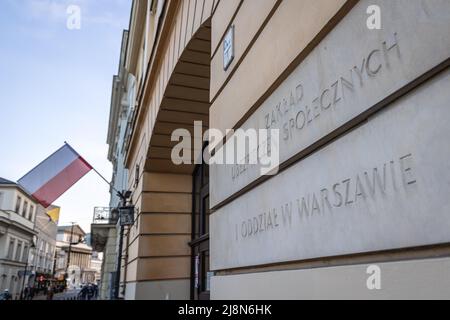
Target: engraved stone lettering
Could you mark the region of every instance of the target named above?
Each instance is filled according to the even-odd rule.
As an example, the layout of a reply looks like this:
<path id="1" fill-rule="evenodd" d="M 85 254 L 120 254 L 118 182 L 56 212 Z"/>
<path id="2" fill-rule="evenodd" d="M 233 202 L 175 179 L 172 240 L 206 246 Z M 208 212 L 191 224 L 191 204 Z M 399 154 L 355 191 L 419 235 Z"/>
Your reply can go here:
<path id="1" fill-rule="evenodd" d="M 387 195 L 388 193 L 392 195 L 399 190 L 395 179 L 396 175 L 402 176 L 405 188 L 417 183 L 414 172 L 413 162 L 413 154 L 408 154 L 397 159 L 397 161 L 390 161 L 366 171 L 356 173 L 352 176 L 330 185 L 304 195 L 300 195 L 294 200 L 280 205 L 271 209 L 266 212 L 254 215 L 253 217 L 242 222 L 241 230 L 240 234 L 242 239 L 269 232 L 280 227 L 284 227 L 293 226 L 296 220 L 292 214 L 293 206 L 293 202 L 297 205 L 298 221 L 310 219 L 332 213 L 336 210 L 346 207 L 353 206 L 362 206 L 366 205 L 368 201 L 375 199 L 378 194 Z M 387 179 L 388 169 L 391 170 L 392 179 Z M 278 216 L 281 215 L 281 225 L 279 222 Z"/>

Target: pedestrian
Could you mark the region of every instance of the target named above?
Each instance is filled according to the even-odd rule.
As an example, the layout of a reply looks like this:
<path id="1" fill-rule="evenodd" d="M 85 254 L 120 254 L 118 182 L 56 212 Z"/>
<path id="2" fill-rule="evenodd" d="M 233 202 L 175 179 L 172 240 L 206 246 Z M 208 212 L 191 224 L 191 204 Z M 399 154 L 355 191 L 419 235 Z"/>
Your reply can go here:
<path id="1" fill-rule="evenodd" d="M 98 285 L 96 284 L 94 284 L 94 298 L 97 299 L 98 297 Z"/>
<path id="2" fill-rule="evenodd" d="M 36 288 L 32 287 L 30 289 L 28 300 L 33 300 L 34 298 L 35 293 L 35 289 Z"/>
<path id="3" fill-rule="evenodd" d="M 10 294 L 8 289 L 5 289 L 3 294 L 2 296 L 2 300 L 8 300 L 6 301 L 12 300 L 12 295 Z"/>
<path id="4" fill-rule="evenodd" d="M 92 284 L 89 284 L 87 287 L 87 296 L 88 300 L 92 300 L 93 296 L 94 296 L 94 292 Z"/>
<path id="5" fill-rule="evenodd" d="M 30 293 L 29 292 L 29 287 L 27 286 L 23 289 L 22 298 L 20 299 L 27 300 L 28 300 L 28 297 Z"/>
<path id="6" fill-rule="evenodd" d="M 47 290 L 47 300 L 53 300 L 54 294 L 54 290 L 52 286 L 50 286 Z"/>
<path id="7" fill-rule="evenodd" d="M 78 295 L 78 299 L 81 300 L 86 300 L 88 292 L 87 288 L 85 285 L 81 290 Z"/>

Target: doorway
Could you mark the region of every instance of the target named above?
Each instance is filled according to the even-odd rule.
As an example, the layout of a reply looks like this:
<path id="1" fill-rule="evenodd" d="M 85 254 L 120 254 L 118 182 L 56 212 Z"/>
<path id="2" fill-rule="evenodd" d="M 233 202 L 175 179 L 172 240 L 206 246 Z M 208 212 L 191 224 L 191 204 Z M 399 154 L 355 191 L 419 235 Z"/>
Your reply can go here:
<path id="1" fill-rule="evenodd" d="M 194 171 L 193 178 L 193 202 L 192 225 L 192 240 L 190 244 L 192 252 L 191 271 L 191 299 L 196 300 L 210 300 L 210 281 L 212 274 L 210 270 L 209 221 L 210 210 L 209 201 L 209 167 L 207 164 L 197 165 Z"/>

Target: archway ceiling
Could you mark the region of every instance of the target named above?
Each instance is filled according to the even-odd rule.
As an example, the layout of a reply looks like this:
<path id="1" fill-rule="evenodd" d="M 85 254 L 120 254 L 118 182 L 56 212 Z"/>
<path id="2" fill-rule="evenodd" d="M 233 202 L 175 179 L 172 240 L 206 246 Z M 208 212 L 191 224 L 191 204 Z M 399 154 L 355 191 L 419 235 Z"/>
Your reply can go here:
<path id="1" fill-rule="evenodd" d="M 172 163 L 171 156 L 172 148 L 179 142 L 171 142 L 171 136 L 174 130 L 182 128 L 188 130 L 193 138 L 194 126 L 194 121 L 202 121 L 204 130 L 209 129 L 210 87 L 211 36 L 209 20 L 196 33 L 186 47 L 177 64 L 166 88 L 151 139 L 145 168 L 146 172 L 158 172 L 184 174 L 192 174 L 195 165 L 183 165 L 177 166 Z M 192 138 L 192 147 L 194 143 Z"/>

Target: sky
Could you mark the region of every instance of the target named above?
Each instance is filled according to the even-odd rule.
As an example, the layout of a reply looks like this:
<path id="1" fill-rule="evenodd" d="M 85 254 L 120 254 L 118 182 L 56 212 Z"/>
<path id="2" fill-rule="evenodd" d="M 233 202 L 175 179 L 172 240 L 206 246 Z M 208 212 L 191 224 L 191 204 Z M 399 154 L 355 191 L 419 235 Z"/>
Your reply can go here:
<path id="1" fill-rule="evenodd" d="M 0 177 L 16 181 L 60 147 L 67 141 L 93 166 L 110 181 L 113 167 L 107 160 L 108 147 L 106 143 L 113 75 L 117 74 L 123 29 L 128 29 L 132 0 L 0 0 Z M 90 231 L 94 206 L 109 206 L 109 186 L 92 171 L 53 204 L 61 206 L 60 226 L 73 222 L 79 223 L 86 232 Z M 76 12 L 67 9 L 74 5 L 80 9 L 80 29 L 76 28 Z"/>

